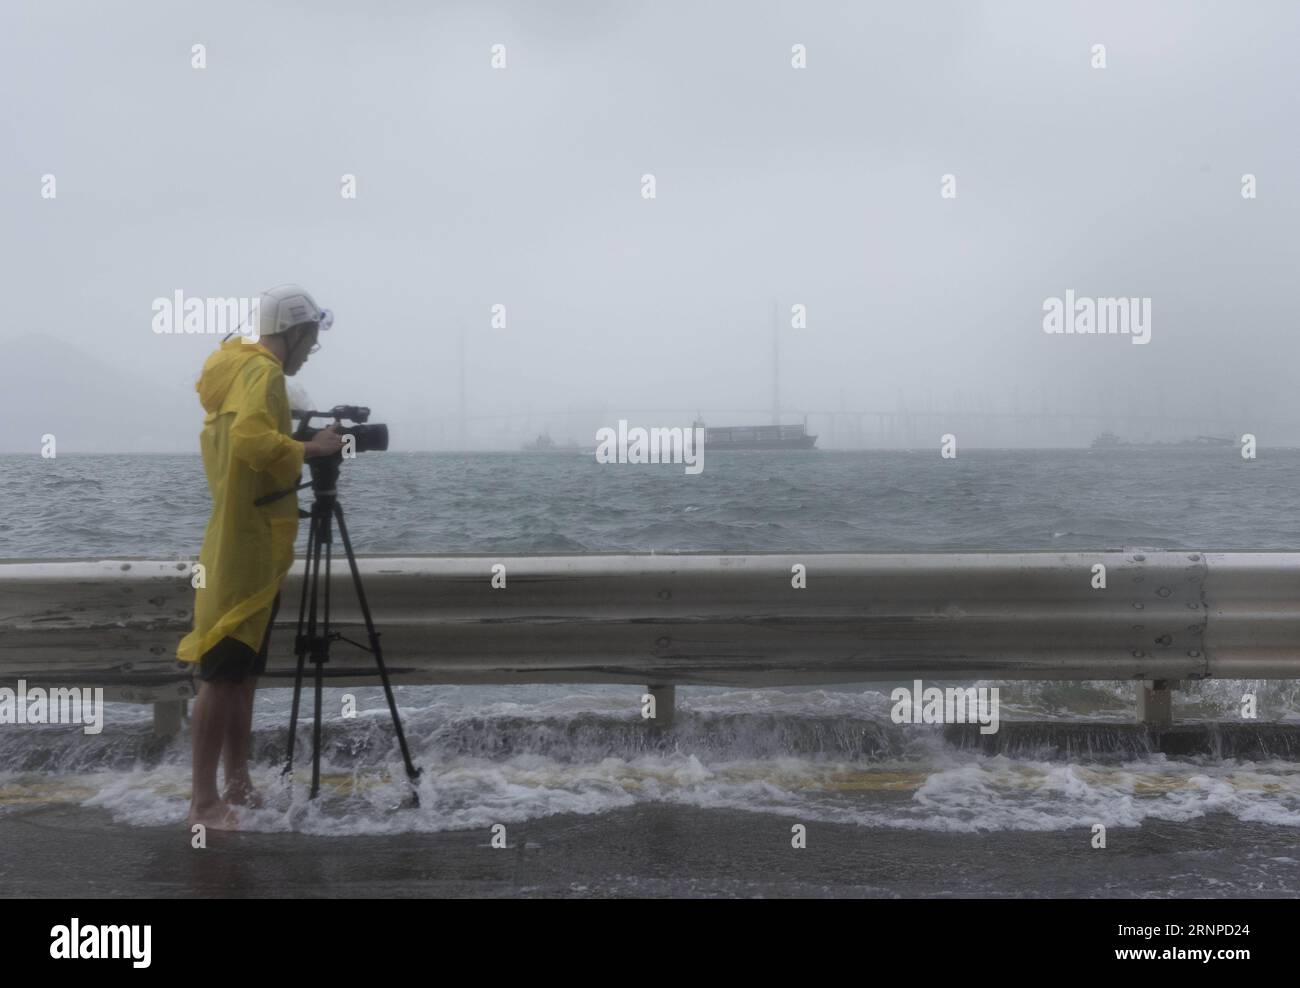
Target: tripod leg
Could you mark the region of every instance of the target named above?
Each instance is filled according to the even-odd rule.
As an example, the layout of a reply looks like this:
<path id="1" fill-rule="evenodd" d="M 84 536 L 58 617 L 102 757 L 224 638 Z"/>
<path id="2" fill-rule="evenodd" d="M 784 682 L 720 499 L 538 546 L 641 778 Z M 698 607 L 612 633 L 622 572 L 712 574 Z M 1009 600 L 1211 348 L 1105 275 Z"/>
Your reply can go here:
<path id="1" fill-rule="evenodd" d="M 291 773 L 295 748 L 296 733 L 307 646 L 304 634 L 307 611 L 308 592 L 311 581 L 311 563 L 318 527 L 318 514 L 313 510 L 310 519 L 298 618 L 294 645 L 297 660 L 287 747 L 287 759 L 282 774 L 287 775 Z"/>
<path id="2" fill-rule="evenodd" d="M 330 617 L 331 564 L 332 558 L 332 533 L 330 529 L 330 518 L 327 513 L 322 520 L 322 527 L 325 558 L 323 594 L 324 598 L 322 636 L 325 651 L 315 665 L 315 722 L 313 752 L 313 799 L 319 787 L 322 722 L 323 664 L 328 657 L 328 648 L 331 640 Z"/>
<path id="3" fill-rule="evenodd" d="M 411 759 L 391 685 L 384 662 L 378 634 L 375 629 L 340 504 L 335 500 L 333 511 L 350 568 L 372 651 L 378 668 L 408 777 L 412 787 L 412 795 L 415 805 L 419 805 L 418 792 L 415 788 L 420 772 Z"/>
<path id="4" fill-rule="evenodd" d="M 320 568 L 322 545 L 327 546 L 331 539 L 328 514 L 323 509 L 317 531 L 317 541 L 313 558 L 313 572 L 309 622 L 309 638 L 315 672 L 314 705 L 315 719 L 313 729 L 312 775 L 310 798 L 315 799 L 319 791 L 322 715 L 323 663 L 325 656 L 319 653 L 328 647 L 328 641 L 322 643 L 317 634 L 317 607 L 320 584 Z M 328 566 L 325 578 L 328 584 Z"/>

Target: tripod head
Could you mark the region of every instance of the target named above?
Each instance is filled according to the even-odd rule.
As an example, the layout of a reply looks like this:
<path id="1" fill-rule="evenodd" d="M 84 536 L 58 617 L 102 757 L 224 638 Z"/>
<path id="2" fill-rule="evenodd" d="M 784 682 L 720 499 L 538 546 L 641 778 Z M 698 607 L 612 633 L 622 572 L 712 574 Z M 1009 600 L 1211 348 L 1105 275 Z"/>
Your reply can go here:
<path id="1" fill-rule="evenodd" d="M 369 423 L 370 409 L 364 406 L 348 405 L 337 405 L 329 411 L 291 409 L 291 415 L 299 418 L 299 425 L 292 434 L 292 438 L 304 443 L 309 441 L 322 429 L 311 426 L 312 419 L 332 418 L 339 434 L 343 439 L 343 448 L 331 456 L 306 458 L 305 462 L 311 473 L 311 481 L 256 499 L 255 506 L 263 506 L 310 485 L 317 499 L 334 497 L 341 463 L 345 455 L 349 458 L 360 452 L 387 451 L 389 439 L 387 424 Z M 354 425 L 343 425 L 348 420 Z"/>

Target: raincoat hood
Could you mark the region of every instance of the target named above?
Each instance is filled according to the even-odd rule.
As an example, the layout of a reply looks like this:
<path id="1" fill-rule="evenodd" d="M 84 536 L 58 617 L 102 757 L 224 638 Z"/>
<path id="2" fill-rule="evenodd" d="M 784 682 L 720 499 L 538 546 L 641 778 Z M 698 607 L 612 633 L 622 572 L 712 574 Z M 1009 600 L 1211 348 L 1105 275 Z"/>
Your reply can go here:
<path id="1" fill-rule="evenodd" d="M 269 360 L 278 367 L 280 363 L 271 352 L 259 343 L 246 343 L 243 337 L 237 337 L 223 343 L 219 349 L 210 355 L 205 363 L 196 387 L 203 409 L 211 415 L 218 413 L 229 396 L 233 385 L 251 360 Z"/>

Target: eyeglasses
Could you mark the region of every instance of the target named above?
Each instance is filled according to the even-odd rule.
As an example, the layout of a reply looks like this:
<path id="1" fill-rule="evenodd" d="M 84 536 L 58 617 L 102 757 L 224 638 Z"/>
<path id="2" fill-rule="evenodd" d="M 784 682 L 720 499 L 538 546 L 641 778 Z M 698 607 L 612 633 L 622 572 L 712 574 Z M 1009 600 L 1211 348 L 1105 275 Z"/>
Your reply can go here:
<path id="1" fill-rule="evenodd" d="M 332 311 L 328 309 L 321 309 L 319 317 L 317 321 L 317 331 L 318 333 L 329 329 L 333 322 L 334 318 Z M 319 351 L 322 346 L 317 342 L 312 345 L 307 354 L 309 356 Z"/>

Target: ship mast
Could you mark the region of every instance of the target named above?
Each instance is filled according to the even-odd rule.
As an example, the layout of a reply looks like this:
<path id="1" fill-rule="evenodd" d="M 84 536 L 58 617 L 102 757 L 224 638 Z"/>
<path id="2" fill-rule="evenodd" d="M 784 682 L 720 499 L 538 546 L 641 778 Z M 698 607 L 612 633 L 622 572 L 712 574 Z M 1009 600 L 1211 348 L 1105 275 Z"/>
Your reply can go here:
<path id="1" fill-rule="evenodd" d="M 459 447 L 462 452 L 467 448 L 467 409 L 466 386 L 466 354 L 465 333 L 462 325 L 458 340 L 459 376 Z"/>
<path id="2" fill-rule="evenodd" d="M 773 425 L 780 425 L 779 392 L 779 347 L 778 324 L 778 301 L 774 299 L 772 305 L 772 419 Z"/>

